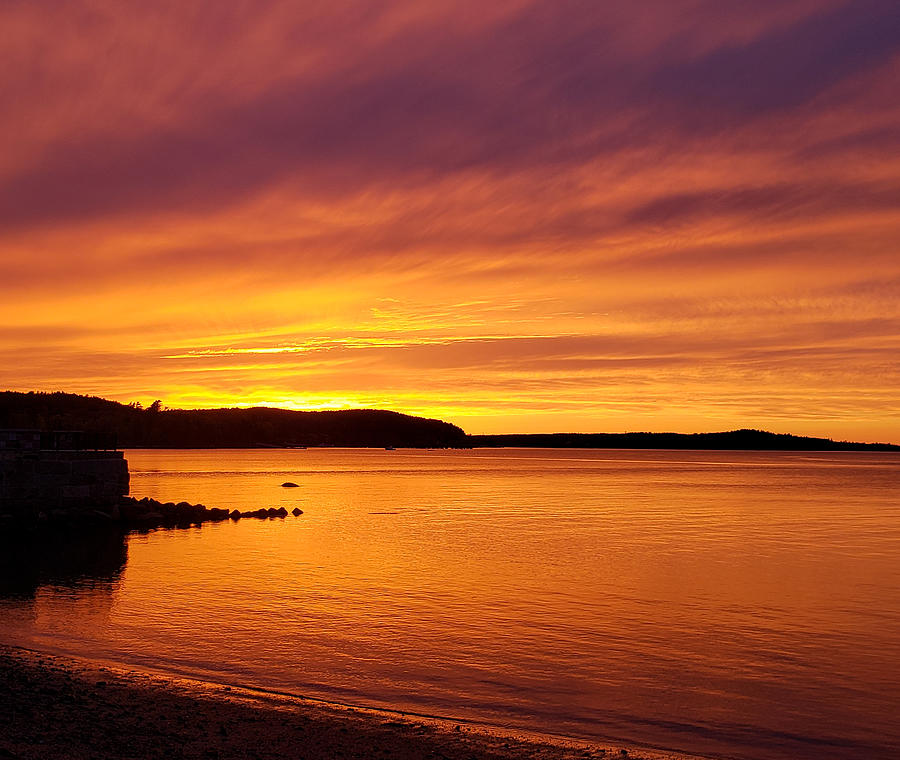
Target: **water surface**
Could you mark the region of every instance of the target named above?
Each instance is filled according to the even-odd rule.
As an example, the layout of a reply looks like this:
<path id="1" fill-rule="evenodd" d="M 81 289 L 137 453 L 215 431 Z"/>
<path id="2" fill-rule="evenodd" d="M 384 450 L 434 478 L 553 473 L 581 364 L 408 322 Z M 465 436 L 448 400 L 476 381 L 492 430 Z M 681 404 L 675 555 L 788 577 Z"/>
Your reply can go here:
<path id="1" fill-rule="evenodd" d="M 0 640 L 45 650 L 94 657 L 345 702 L 474 720 L 502 726 L 742 758 L 900 757 L 896 707 L 900 698 L 900 458 L 895 454 L 541 450 L 405 451 L 310 449 L 306 450 L 128 451 L 133 495 L 241 509 L 280 506 L 305 510 L 300 518 L 222 523 L 51 547 L 30 555 L 31 567 L 0 585 Z"/>

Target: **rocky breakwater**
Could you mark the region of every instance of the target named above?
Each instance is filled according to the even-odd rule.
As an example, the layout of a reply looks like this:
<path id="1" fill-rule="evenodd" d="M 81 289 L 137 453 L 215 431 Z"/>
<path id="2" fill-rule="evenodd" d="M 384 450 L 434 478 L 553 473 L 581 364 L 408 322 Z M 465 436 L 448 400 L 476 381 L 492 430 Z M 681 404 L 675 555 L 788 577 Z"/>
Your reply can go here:
<path id="1" fill-rule="evenodd" d="M 90 509 L 63 509 L 57 508 L 39 512 L 27 521 L 29 527 L 88 527 L 94 525 L 120 526 L 127 530 L 144 530 L 156 528 L 173 528 L 197 526 L 207 522 L 246 519 L 285 519 L 291 513 L 296 517 L 303 513 L 298 507 L 290 513 L 283 507 L 263 508 L 251 511 L 230 510 L 185 502 L 162 502 L 146 497 L 141 499 L 122 497 L 109 507 Z M 0 515 L 0 521 L 5 517 L 12 521 L 12 517 Z"/>
<path id="2" fill-rule="evenodd" d="M 120 521 L 132 526 L 143 527 L 185 527 L 204 523 L 228 520 L 253 519 L 284 519 L 290 514 L 298 516 L 303 512 L 296 507 L 291 513 L 284 507 L 262 508 L 250 511 L 230 510 L 206 506 L 199 504 L 160 502 L 146 497 L 141 499 L 123 498 L 118 505 L 117 513 L 110 514 L 109 519 Z"/>

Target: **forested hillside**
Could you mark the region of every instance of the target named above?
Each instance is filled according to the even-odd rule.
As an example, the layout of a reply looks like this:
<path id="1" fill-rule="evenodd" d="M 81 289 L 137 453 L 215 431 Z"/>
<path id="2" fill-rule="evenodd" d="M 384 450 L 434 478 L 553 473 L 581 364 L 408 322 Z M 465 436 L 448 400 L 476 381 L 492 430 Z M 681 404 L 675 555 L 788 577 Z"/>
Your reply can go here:
<path id="1" fill-rule="evenodd" d="M 120 447 L 206 448 L 223 447 L 288 446 L 304 445 L 437 447 L 465 445 L 466 435 L 460 428 L 442 421 L 411 416 L 383 410 L 297 411 L 261 407 L 245 409 L 175 410 L 163 409 L 158 402 L 144 408 L 94 397 L 63 393 L 36 393 L 0 392 L 0 428 L 15 428 L 49 430 L 69 430 L 116 433 Z"/>

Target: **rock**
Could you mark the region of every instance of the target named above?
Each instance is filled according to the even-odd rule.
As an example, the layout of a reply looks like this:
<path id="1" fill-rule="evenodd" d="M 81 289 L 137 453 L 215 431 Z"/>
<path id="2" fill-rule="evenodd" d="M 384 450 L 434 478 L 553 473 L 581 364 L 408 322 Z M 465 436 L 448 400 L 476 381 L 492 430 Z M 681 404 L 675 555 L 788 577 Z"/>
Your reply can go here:
<path id="1" fill-rule="evenodd" d="M 240 519 L 242 515 L 240 511 L 236 509 L 235 509 L 229 515 L 232 520 L 238 520 Z"/>
<path id="2" fill-rule="evenodd" d="M 299 516 L 299 515 L 303 514 L 303 511 L 298 508 L 294 508 L 291 513 L 295 516 Z"/>
<path id="3" fill-rule="evenodd" d="M 137 501 L 133 499 L 122 499 L 119 504 L 119 509 L 121 517 L 126 520 L 137 520 L 141 519 L 142 515 L 149 511 L 153 511 L 151 506 L 149 500 L 145 500 Z"/>
<path id="4" fill-rule="evenodd" d="M 279 517 L 283 518 L 287 516 L 288 515 L 288 511 L 283 507 L 280 508 L 276 510 L 276 515 Z"/>
<path id="5" fill-rule="evenodd" d="M 181 523 L 194 523 L 201 522 L 207 517 L 205 508 L 201 505 L 193 505 L 186 502 L 181 502 L 176 505 L 174 511 L 170 514 Z"/>
<path id="6" fill-rule="evenodd" d="M 299 487 L 298 484 L 289 481 L 287 482 L 282 483 L 282 487 L 285 488 L 294 488 Z"/>

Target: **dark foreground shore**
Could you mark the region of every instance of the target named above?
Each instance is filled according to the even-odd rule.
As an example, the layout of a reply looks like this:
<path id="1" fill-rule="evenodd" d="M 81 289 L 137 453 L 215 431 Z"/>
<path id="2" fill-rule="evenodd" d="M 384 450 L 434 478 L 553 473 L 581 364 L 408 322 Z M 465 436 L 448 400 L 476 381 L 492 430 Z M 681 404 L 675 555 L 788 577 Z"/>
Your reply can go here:
<path id="1" fill-rule="evenodd" d="M 336 706 L 309 700 L 161 676 L 0 646 L 0 760 L 119 758 L 195 758 L 227 760 L 272 759 L 313 760 L 367 758 L 469 760 L 570 760 L 590 758 L 682 758 L 686 756 L 572 742 L 545 742 L 501 735 L 448 721 L 429 721 L 396 714 Z"/>

